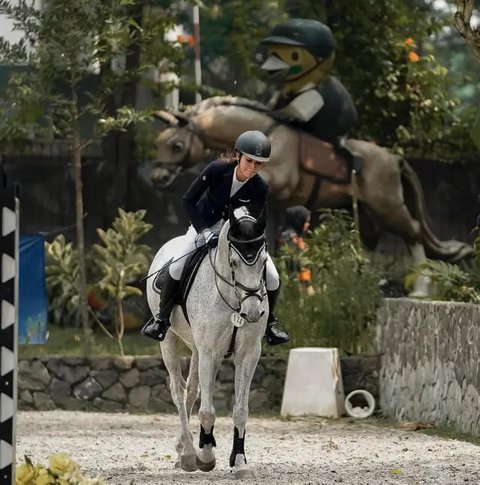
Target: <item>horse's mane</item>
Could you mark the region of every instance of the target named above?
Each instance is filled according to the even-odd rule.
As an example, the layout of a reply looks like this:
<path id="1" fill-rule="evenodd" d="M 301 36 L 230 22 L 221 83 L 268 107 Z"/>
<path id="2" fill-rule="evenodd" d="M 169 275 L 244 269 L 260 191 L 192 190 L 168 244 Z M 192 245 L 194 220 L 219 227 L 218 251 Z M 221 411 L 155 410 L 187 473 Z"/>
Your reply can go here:
<path id="1" fill-rule="evenodd" d="M 269 110 L 265 105 L 257 101 L 241 97 L 231 96 L 215 96 L 201 101 L 187 109 L 185 113 L 189 116 L 192 115 L 196 115 L 204 112 L 211 108 L 219 106 L 237 106 L 251 109 L 262 112 L 268 112 Z"/>

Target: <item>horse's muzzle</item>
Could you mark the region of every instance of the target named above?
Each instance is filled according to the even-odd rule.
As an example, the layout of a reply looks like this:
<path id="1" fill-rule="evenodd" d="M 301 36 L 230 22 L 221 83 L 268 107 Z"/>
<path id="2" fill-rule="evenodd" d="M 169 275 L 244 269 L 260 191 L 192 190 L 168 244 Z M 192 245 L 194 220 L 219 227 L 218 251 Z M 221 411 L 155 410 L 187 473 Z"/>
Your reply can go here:
<path id="1" fill-rule="evenodd" d="M 264 310 L 260 312 L 242 312 L 242 311 L 239 313 L 242 318 L 248 323 L 256 323 L 264 316 L 265 312 Z"/>
<path id="2" fill-rule="evenodd" d="M 178 175 L 182 168 L 178 166 L 172 167 L 160 166 L 156 166 L 151 170 L 150 175 L 150 179 L 155 187 L 163 189 L 171 185 Z"/>

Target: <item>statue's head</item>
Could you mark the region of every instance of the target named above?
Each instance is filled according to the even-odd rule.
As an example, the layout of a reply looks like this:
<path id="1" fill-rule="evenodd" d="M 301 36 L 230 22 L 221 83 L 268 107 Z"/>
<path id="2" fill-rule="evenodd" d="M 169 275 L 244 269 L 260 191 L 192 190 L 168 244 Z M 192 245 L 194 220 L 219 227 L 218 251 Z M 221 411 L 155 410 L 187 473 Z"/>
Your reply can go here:
<path id="1" fill-rule="evenodd" d="M 281 87 L 284 92 L 297 91 L 309 83 L 318 84 L 327 76 L 333 64 L 334 56 L 334 42 L 332 33 L 329 27 L 318 21 L 309 19 L 290 19 L 273 27 L 269 35 L 260 42 L 266 47 L 268 57 L 262 66 Z"/>

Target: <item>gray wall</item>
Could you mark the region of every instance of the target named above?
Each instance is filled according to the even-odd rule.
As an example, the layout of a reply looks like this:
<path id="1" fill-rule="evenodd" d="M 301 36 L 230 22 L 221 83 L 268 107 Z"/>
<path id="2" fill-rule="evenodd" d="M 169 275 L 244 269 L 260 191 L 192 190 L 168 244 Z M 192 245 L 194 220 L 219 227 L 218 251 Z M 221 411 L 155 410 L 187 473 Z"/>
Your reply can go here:
<path id="1" fill-rule="evenodd" d="M 95 358 L 59 357 L 24 359 L 19 361 L 18 382 L 18 404 L 20 409 L 52 410 L 57 408 L 75 410 L 83 409 L 105 411 L 164 412 L 177 412 L 170 397 L 168 373 L 161 358 L 155 357 L 127 357 L 101 357 Z M 252 382 L 250 398 L 250 411 L 263 413 L 279 412 L 282 398 L 287 362 L 287 357 L 261 357 Z M 346 357 L 341 359 L 342 375 L 346 394 L 359 388 L 365 388 L 378 398 L 378 371 L 379 359 L 375 357 L 363 358 Z M 225 359 L 222 364 L 217 377 L 214 399 L 214 404 L 218 412 L 230 412 L 233 406 L 234 390 L 234 367 L 232 359 Z M 190 360 L 186 357 L 182 359 L 182 368 L 185 375 Z"/>
<path id="2" fill-rule="evenodd" d="M 480 347 L 480 305 L 445 302 L 426 302 L 408 299 L 385 299 L 378 313 L 378 342 L 381 355 L 380 388 L 380 405 L 384 413 L 399 420 L 410 420 L 432 422 L 451 425 L 460 431 L 480 435 L 480 362 L 478 354 Z"/>

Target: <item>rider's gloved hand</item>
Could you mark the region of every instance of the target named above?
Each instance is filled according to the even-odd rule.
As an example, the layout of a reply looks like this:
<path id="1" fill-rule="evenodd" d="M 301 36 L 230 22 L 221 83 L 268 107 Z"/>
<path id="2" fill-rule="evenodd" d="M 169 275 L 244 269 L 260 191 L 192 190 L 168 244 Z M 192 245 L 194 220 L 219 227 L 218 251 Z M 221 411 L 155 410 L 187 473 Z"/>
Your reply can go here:
<path id="1" fill-rule="evenodd" d="M 218 236 L 213 233 L 210 228 L 206 228 L 200 232 L 203 237 L 206 245 L 207 245 L 211 248 L 215 247 L 218 243 Z"/>

